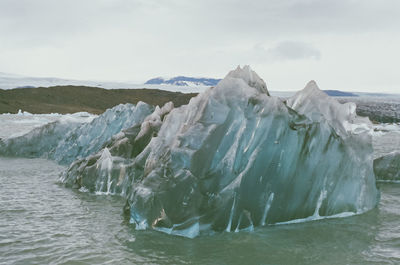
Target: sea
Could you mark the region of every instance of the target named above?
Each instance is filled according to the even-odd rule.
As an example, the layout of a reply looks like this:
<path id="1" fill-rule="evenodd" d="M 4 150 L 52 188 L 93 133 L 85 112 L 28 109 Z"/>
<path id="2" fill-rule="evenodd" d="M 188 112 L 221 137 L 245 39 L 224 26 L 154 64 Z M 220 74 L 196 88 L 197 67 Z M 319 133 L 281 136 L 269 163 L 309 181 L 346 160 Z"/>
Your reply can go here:
<path id="1" fill-rule="evenodd" d="M 400 183 L 377 183 L 382 195 L 378 207 L 364 214 L 344 218 L 330 219 L 291 224 L 275 225 L 256 228 L 252 231 L 243 231 L 236 233 L 221 232 L 211 236 L 202 236 L 192 239 L 169 235 L 155 231 L 136 231 L 122 211 L 125 200 L 116 196 L 97 195 L 66 188 L 59 183 L 59 175 L 65 168 L 52 161 L 44 159 L 8 158 L 0 157 L 0 265 L 19 264 L 23 265 L 34 264 L 218 264 L 330 264 L 400 264 Z M 373 142 L 376 157 L 400 150 L 400 130 L 374 133 Z M 28 123 L 34 118 L 0 115 L 0 137 L 6 137 L 16 132 L 22 134 L 38 124 L 37 122 Z M 54 116 L 44 116 L 36 119 L 41 122 L 57 120 Z"/>

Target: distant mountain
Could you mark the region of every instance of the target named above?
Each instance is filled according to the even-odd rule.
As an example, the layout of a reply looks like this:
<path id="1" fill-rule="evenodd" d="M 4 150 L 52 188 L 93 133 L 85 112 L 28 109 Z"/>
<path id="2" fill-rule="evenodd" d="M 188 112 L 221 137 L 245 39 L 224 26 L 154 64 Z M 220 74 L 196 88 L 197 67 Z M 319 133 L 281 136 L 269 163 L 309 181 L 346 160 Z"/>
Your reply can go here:
<path id="1" fill-rule="evenodd" d="M 347 92 L 336 90 L 324 90 L 324 92 L 330 96 L 337 97 L 357 97 L 360 96 L 354 93 L 348 92 Z"/>
<path id="2" fill-rule="evenodd" d="M 26 88 L 41 87 L 64 86 L 72 85 L 77 86 L 86 86 L 99 87 L 107 89 L 124 88 L 134 88 L 141 86 L 129 83 L 115 82 L 90 81 L 82 80 L 64 79 L 60 78 L 48 77 L 33 77 L 4 73 L 0 72 L 0 89 Z"/>
<path id="3" fill-rule="evenodd" d="M 400 96 L 400 94 L 381 93 L 365 92 L 358 92 L 356 93 L 360 96 L 371 97 L 388 97 L 399 98 Z"/>
<path id="4" fill-rule="evenodd" d="M 98 81 L 78 80 L 49 77 L 31 77 L 0 72 L 0 89 L 28 88 L 41 87 L 67 86 L 71 85 L 74 86 L 83 86 L 98 87 L 108 89 L 138 89 L 142 88 L 155 89 L 159 89 L 173 92 L 194 93 L 201 92 L 209 86 L 213 86 L 218 83 L 219 79 L 205 78 L 178 77 L 167 80 L 161 78 L 157 78 L 147 81 L 146 84 L 141 84 L 126 82 Z"/>
<path id="5" fill-rule="evenodd" d="M 222 79 L 206 78 L 198 78 L 181 76 L 177 76 L 169 79 L 167 79 L 160 77 L 154 78 L 149 80 L 144 84 L 153 85 L 164 85 L 185 86 L 215 86 Z"/>
<path id="6" fill-rule="evenodd" d="M 43 87 L 66 86 L 83 86 L 98 87 L 106 89 L 139 89 L 143 88 L 150 89 L 159 89 L 172 92 L 193 93 L 198 93 L 203 91 L 208 88 L 206 87 L 215 86 L 221 79 L 209 78 L 200 78 L 179 76 L 168 79 L 159 77 L 148 80 L 145 84 L 132 83 L 128 82 L 96 81 L 66 79 L 51 77 L 32 77 L 13 74 L 0 72 L 0 89 L 26 88 Z M 336 90 L 325 90 L 326 93 L 331 96 L 342 97 L 394 97 L 399 98 L 400 94 L 373 93 L 353 92 L 347 92 Z M 271 95 L 282 97 L 288 97 L 294 94 L 296 91 L 270 91 Z"/>

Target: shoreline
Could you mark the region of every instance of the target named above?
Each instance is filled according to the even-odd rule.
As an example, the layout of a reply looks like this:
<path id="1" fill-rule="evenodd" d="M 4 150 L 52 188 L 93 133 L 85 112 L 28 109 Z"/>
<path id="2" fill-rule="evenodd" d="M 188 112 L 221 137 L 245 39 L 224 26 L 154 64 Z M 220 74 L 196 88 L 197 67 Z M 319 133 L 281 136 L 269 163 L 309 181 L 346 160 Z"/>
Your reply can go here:
<path id="1" fill-rule="evenodd" d="M 0 89 L 0 114 L 7 113 L 16 113 L 20 110 L 35 114 L 39 114 L 56 113 L 63 114 L 79 112 L 87 112 L 95 114 L 101 114 L 107 109 L 119 104 L 131 103 L 135 104 L 140 101 L 153 105 L 163 106 L 166 102 L 172 101 L 175 107 L 187 104 L 191 98 L 197 95 L 197 93 L 191 93 L 187 94 L 179 92 L 173 92 L 156 89 L 114 89 L 110 90 L 97 87 L 77 86 L 54 86 L 55 87 L 20 88 L 5 90 Z"/>

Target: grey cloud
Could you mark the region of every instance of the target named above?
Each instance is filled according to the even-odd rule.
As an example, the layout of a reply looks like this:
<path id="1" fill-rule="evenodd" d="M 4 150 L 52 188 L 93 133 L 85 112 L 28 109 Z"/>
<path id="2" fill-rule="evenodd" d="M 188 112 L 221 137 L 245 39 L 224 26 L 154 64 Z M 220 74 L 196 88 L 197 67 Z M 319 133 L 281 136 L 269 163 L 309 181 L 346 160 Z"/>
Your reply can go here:
<path id="1" fill-rule="evenodd" d="M 150 21 L 161 28 L 167 27 L 164 22 L 173 18 L 177 28 L 185 26 L 199 33 L 214 37 L 225 36 L 238 37 L 246 37 L 250 35 L 271 36 L 293 33 L 298 34 L 322 32 L 347 32 L 396 29 L 400 19 L 399 12 L 400 2 L 396 0 L 377 1 L 353 0 L 256 0 L 252 1 L 234 0 L 208 0 L 198 1 L 176 0 L 85 0 L 1 0 L 0 5 L 0 33 L 6 33 L 9 37 L 20 34 L 34 38 L 38 37 L 47 38 L 54 36 L 86 32 L 110 26 L 119 27 L 147 27 L 139 23 L 141 20 Z"/>
<path id="2" fill-rule="evenodd" d="M 161 35 L 163 42 L 175 42 L 179 38 L 185 38 L 179 45 L 193 47 L 197 45 L 209 46 L 224 45 L 238 40 L 249 40 L 249 42 L 261 42 L 271 39 L 297 38 L 306 35 L 332 34 L 352 34 L 361 32 L 398 30 L 400 2 L 396 0 L 377 1 L 353 0 L 256 0 L 248 2 L 241 0 L 207 0 L 197 1 L 175 0 L 23 0 L 0 0 L 0 47 L 26 47 L 56 45 L 62 45 L 67 41 L 72 41 L 83 36 L 103 32 L 106 38 L 107 31 L 124 30 L 132 34 L 142 34 Z"/>
<path id="3" fill-rule="evenodd" d="M 400 0 L 255 0 L 251 1 L 235 0 L 201 0 L 196 1 L 180 0 L 0 0 L 0 71 L 34 75 L 54 75 L 79 79 L 98 77 L 102 79 L 130 79 L 134 73 L 135 79 L 150 78 L 154 75 L 166 75 L 185 74 L 222 76 L 233 66 L 238 64 L 251 63 L 271 76 L 275 75 L 285 82 L 289 82 L 286 77 L 280 77 L 279 73 L 292 66 L 300 77 L 299 68 L 312 78 L 317 74 L 326 76 L 333 71 L 344 71 L 341 62 L 345 61 L 347 66 L 360 72 L 360 76 L 370 78 L 368 64 L 362 63 L 366 56 L 382 53 L 386 55 L 374 58 L 382 65 L 395 65 L 389 68 L 393 81 L 398 79 L 394 69 L 399 60 L 396 52 L 400 41 L 398 32 L 400 25 Z M 254 43 L 262 43 L 254 48 Z M 275 62 L 287 62 L 282 65 Z"/>
<path id="4" fill-rule="evenodd" d="M 284 41 L 279 43 L 275 46 L 271 48 L 266 49 L 261 45 L 259 44 L 254 47 L 255 51 L 267 60 L 272 61 L 299 60 L 307 59 L 318 60 L 321 58 L 321 52 L 317 49 L 311 45 L 307 43 L 294 41 Z"/>
<path id="5" fill-rule="evenodd" d="M 147 0 L 149 1 L 141 0 L 128 1 L 122 0 L 53 0 L 2 0 L 0 3 L 0 45 L 11 44 L 7 46 L 26 46 L 31 47 L 39 45 L 55 45 L 78 38 L 82 35 L 92 34 L 95 31 L 107 30 L 109 28 L 117 29 L 126 26 L 136 27 L 136 21 L 140 19 L 144 16 L 151 10 L 156 10 L 158 7 L 157 1 Z"/>
<path id="6" fill-rule="evenodd" d="M 400 10 L 400 2 L 396 0 L 376 1 L 354 0 L 350 1 L 346 0 L 258 0 L 251 1 L 233 0 L 212 1 L 210 0 L 204 0 L 193 4 L 187 4 L 188 15 L 196 11 L 200 14 L 206 14 L 207 20 L 202 20 L 201 24 L 197 25 L 199 28 L 208 21 L 212 23 L 211 31 L 225 31 L 224 35 L 261 36 L 271 36 L 269 37 L 281 36 L 285 34 L 296 34 L 300 35 L 309 34 L 327 34 L 331 33 L 348 34 L 377 31 L 397 31 L 400 20 L 399 12 Z"/>

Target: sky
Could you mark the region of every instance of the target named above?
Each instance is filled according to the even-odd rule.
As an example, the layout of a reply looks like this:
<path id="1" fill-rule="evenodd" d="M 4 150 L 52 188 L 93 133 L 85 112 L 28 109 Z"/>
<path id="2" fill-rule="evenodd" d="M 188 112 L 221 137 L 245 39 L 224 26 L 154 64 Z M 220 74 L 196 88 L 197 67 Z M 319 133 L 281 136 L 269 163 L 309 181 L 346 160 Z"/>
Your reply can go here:
<path id="1" fill-rule="evenodd" d="M 270 90 L 294 91 L 302 89 L 309 80 L 316 80 L 321 89 L 338 89 L 347 91 L 388 92 L 400 93 L 400 1 L 394 0 L 159 0 L 0 0 L 0 72 L 42 77 L 47 76 L 73 79 L 133 82 L 140 83 L 157 76 L 170 77 L 180 75 L 222 78 L 238 65 L 250 65 L 266 82 Z"/>

